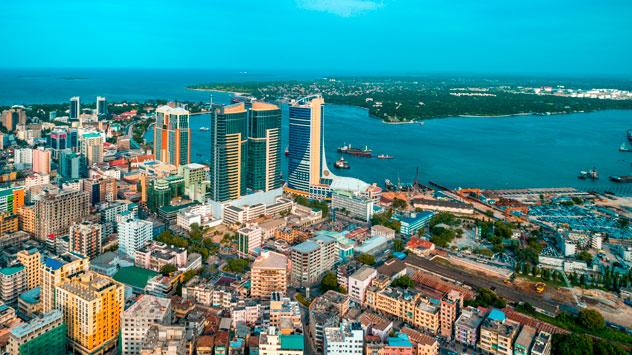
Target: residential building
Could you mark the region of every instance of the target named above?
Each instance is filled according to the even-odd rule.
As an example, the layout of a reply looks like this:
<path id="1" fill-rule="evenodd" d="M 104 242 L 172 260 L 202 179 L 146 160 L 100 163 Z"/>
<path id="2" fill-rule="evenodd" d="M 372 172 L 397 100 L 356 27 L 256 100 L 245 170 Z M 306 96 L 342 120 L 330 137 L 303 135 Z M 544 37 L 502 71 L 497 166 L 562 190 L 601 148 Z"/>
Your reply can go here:
<path id="1" fill-rule="evenodd" d="M 179 167 L 178 166 L 190 163 L 191 137 L 189 122 L 189 111 L 181 107 L 173 107 L 164 105 L 156 108 L 156 119 L 154 127 L 154 154 L 156 160 Z"/>
<path id="2" fill-rule="evenodd" d="M 453 335 L 453 325 L 462 307 L 463 303 L 463 298 L 462 294 L 455 290 L 451 290 L 446 294 L 442 297 L 440 305 L 440 322 L 441 326 L 440 333 L 444 338 L 452 339 Z"/>
<path id="3" fill-rule="evenodd" d="M 19 230 L 19 218 L 17 215 L 6 212 L 0 212 L 0 236 L 5 234 L 14 233 Z"/>
<path id="4" fill-rule="evenodd" d="M 367 288 L 366 297 L 366 304 L 369 308 L 398 318 L 418 328 L 434 334 L 439 333 L 440 319 L 440 307 L 438 301 L 426 296 L 415 290 L 411 289 L 404 289 L 393 287 L 387 287 L 380 289 L 374 286 Z"/>
<path id="5" fill-rule="evenodd" d="M 267 332 L 262 332 L 259 336 L 259 355 L 300 355 L 304 354 L 304 338 L 302 334 L 294 334 L 288 335 L 278 334 L 276 327 L 269 327 Z"/>
<path id="6" fill-rule="evenodd" d="M 69 342 L 74 353 L 83 354 L 103 354 L 116 346 L 120 328 L 120 315 L 124 308 L 124 289 L 123 285 L 106 276 L 101 275 L 91 271 L 87 271 L 82 274 L 68 279 L 55 287 L 55 306 L 62 310 L 67 327 Z"/>
<path id="7" fill-rule="evenodd" d="M 371 236 L 376 236 L 383 237 L 388 240 L 393 240 L 395 237 L 395 232 L 393 229 L 380 225 L 375 225 L 371 227 Z"/>
<path id="8" fill-rule="evenodd" d="M 187 348 L 186 331 L 185 327 L 180 326 L 162 325 L 151 325 L 146 334 L 140 352 L 141 355 L 174 355 L 187 354 Z"/>
<path id="9" fill-rule="evenodd" d="M 8 354 L 15 355 L 34 355 L 38 354 L 57 355 L 66 355 L 66 340 L 67 328 L 63 320 L 63 312 L 57 309 L 55 309 L 45 313 L 40 317 L 33 318 L 29 322 L 21 324 L 11 329 L 9 337 L 8 348 Z"/>
<path id="10" fill-rule="evenodd" d="M 172 318 L 171 299 L 162 298 L 149 295 L 141 295 L 134 304 L 124 311 L 121 316 L 121 354 L 126 355 L 140 354 L 144 339 L 147 332 L 152 325 L 157 324 L 170 325 Z"/>
<path id="11" fill-rule="evenodd" d="M 309 333 L 312 338 L 312 342 L 317 350 L 322 351 L 324 343 L 325 331 L 326 328 L 337 327 L 340 325 L 341 318 L 348 312 L 350 300 L 349 296 L 330 290 L 313 300 L 309 307 Z"/>
<path id="12" fill-rule="evenodd" d="M 531 355 L 531 348 L 534 341 L 534 338 L 536 334 L 536 329 L 528 325 L 523 325 L 514 342 L 514 348 L 513 355 Z"/>
<path id="13" fill-rule="evenodd" d="M 393 328 L 393 322 L 389 319 L 368 311 L 361 314 L 358 318 L 358 320 L 361 324 L 364 331 L 367 336 L 369 335 L 379 337 L 383 342 L 387 338 Z"/>
<path id="14" fill-rule="evenodd" d="M 236 291 L 227 287 L 215 285 L 197 276 L 191 279 L 182 289 L 182 297 L 185 299 L 190 299 L 195 300 L 195 302 L 203 305 L 228 309 L 237 302 L 237 296 Z"/>
<path id="15" fill-rule="evenodd" d="M 35 205 L 35 236 L 42 240 L 49 239 L 53 239 L 57 236 L 67 233 L 71 225 L 84 219 L 89 214 L 89 194 L 83 191 L 69 190 L 63 190 L 57 193 L 46 191 L 40 196 Z"/>
<path id="16" fill-rule="evenodd" d="M 25 267 L 26 279 L 26 289 L 30 290 L 31 289 L 41 286 L 42 280 L 42 272 L 43 268 L 42 259 L 41 255 L 37 249 L 33 248 L 26 250 L 22 250 L 17 253 L 17 260 Z"/>
<path id="17" fill-rule="evenodd" d="M 17 212 L 20 207 L 24 206 L 25 200 L 24 201 L 25 193 L 25 187 L 10 187 L 8 188 L 0 188 L 0 212 L 8 212 L 12 214 Z"/>
<path id="18" fill-rule="evenodd" d="M 248 105 L 248 145 L 247 164 L 246 183 L 248 188 L 254 191 L 269 191 L 282 187 L 281 174 L 281 109 L 277 106 L 272 104 L 260 102 L 254 102 Z"/>
<path id="19" fill-rule="evenodd" d="M 89 259 L 83 256 L 72 253 L 66 253 L 56 258 L 44 258 L 42 277 L 41 296 L 42 312 L 47 312 L 55 308 L 55 288 L 59 285 L 67 280 L 71 277 L 81 274 L 89 269 Z"/>
<path id="20" fill-rule="evenodd" d="M 32 150 L 32 168 L 33 172 L 41 174 L 46 174 L 46 175 L 50 174 L 51 158 L 51 150 L 41 147 Z"/>
<path id="21" fill-rule="evenodd" d="M 348 322 L 344 321 L 337 327 L 325 328 L 323 352 L 324 355 L 338 355 L 351 354 L 362 355 L 364 348 L 364 337 L 363 330 L 360 323 L 356 322 Z"/>
<path id="22" fill-rule="evenodd" d="M 119 244 L 119 252 L 134 260 L 136 255 L 136 251 L 140 249 L 153 239 L 153 223 L 149 221 L 136 219 L 129 219 L 125 221 L 117 224 Z"/>
<path id="23" fill-rule="evenodd" d="M 184 183 L 184 195 L 188 197 L 189 199 L 201 202 L 205 201 L 207 188 L 206 177 L 208 169 L 207 166 L 195 163 L 180 165 L 178 169 L 178 174 L 183 177 Z"/>
<path id="24" fill-rule="evenodd" d="M 283 297 L 281 292 L 272 292 L 270 297 L 269 316 L 270 325 L 274 326 L 283 334 L 290 334 L 295 332 L 298 330 L 302 333 L 303 324 L 301 316 L 301 311 L 300 304 L 296 301 L 291 300 L 289 297 Z"/>
<path id="25" fill-rule="evenodd" d="M 135 266 L 150 270 L 159 271 L 164 266 L 170 264 L 182 271 L 194 270 L 200 268 L 202 265 L 201 255 L 194 253 L 188 254 L 186 248 L 178 247 L 155 241 L 151 241 L 135 251 Z"/>
<path id="26" fill-rule="evenodd" d="M 18 265 L 0 268 L 0 300 L 4 301 L 4 303 L 12 303 L 16 301 L 19 295 L 27 289 L 27 274 L 24 266 L 17 264 Z"/>
<path id="27" fill-rule="evenodd" d="M 317 236 L 297 245 L 291 247 L 290 252 L 290 257 L 292 265 L 291 272 L 291 282 L 294 286 L 301 287 L 309 287 L 319 282 L 322 276 L 328 271 L 332 271 L 338 256 L 337 245 L 336 240 L 328 236 Z"/>
<path id="28" fill-rule="evenodd" d="M 531 355 L 547 355 L 551 354 L 552 342 L 552 335 L 549 333 L 544 331 L 540 331 L 536 337 L 533 343 L 531 350 Z"/>
<path id="29" fill-rule="evenodd" d="M 212 108 L 210 158 L 210 199 L 220 202 L 237 199 L 246 193 L 248 133 L 247 111 L 244 103 L 240 102 L 228 106 L 216 105 Z"/>
<path id="30" fill-rule="evenodd" d="M 476 347 L 478 340 L 478 335 L 480 326 L 485 316 L 483 312 L 480 309 L 472 307 L 467 307 L 462 310 L 461 314 L 454 324 L 454 336 L 456 341 L 470 347 Z"/>
<path id="31" fill-rule="evenodd" d="M 407 327 L 401 328 L 401 333 L 406 334 L 413 345 L 416 348 L 415 355 L 439 355 L 439 343 L 436 338 L 412 329 Z"/>
<path id="32" fill-rule="evenodd" d="M 324 101 L 320 94 L 299 99 L 289 107 L 289 146 L 287 184 L 287 190 L 292 193 L 308 197 L 311 189 L 316 190 L 321 184 L 322 172 L 326 166 L 324 156 L 324 136 L 323 132 L 324 124 Z"/>
<path id="33" fill-rule="evenodd" d="M 507 318 L 503 312 L 497 309 L 492 309 L 481 325 L 478 346 L 479 349 L 484 352 L 490 354 L 513 354 L 513 344 L 520 328 L 520 324 Z"/>
<path id="34" fill-rule="evenodd" d="M 377 276 L 377 271 L 373 268 L 365 265 L 348 277 L 348 293 L 351 299 L 361 305 L 364 303 L 365 296 L 366 290 L 370 285 L 372 280 Z"/>
<path id="35" fill-rule="evenodd" d="M 88 166 L 99 163 L 103 163 L 104 151 L 103 144 L 105 140 L 102 134 L 98 132 L 87 132 L 82 135 L 80 141 L 80 154 L 84 157 L 86 162 Z"/>
<path id="36" fill-rule="evenodd" d="M 238 230 L 238 248 L 237 250 L 240 257 L 246 258 L 252 255 L 259 255 L 262 243 L 262 230 L 256 226 L 251 227 L 243 227 Z"/>
<path id="37" fill-rule="evenodd" d="M 102 226 L 101 224 L 85 221 L 77 224 L 73 224 L 70 228 L 69 237 L 69 251 L 78 253 L 91 259 L 99 255 L 102 250 Z"/>
<path id="38" fill-rule="evenodd" d="M 25 125 L 27 121 L 27 116 L 23 106 L 12 106 L 11 109 L 6 110 L 2 111 L 2 115 L 0 123 L 6 128 L 8 132 L 14 131 L 18 125 Z"/>
<path id="39" fill-rule="evenodd" d="M 251 269 L 251 296 L 258 298 L 266 298 L 270 297 L 272 293 L 276 291 L 284 294 L 287 292 L 288 276 L 288 260 L 285 255 L 271 251 L 263 251 L 255 260 Z"/>

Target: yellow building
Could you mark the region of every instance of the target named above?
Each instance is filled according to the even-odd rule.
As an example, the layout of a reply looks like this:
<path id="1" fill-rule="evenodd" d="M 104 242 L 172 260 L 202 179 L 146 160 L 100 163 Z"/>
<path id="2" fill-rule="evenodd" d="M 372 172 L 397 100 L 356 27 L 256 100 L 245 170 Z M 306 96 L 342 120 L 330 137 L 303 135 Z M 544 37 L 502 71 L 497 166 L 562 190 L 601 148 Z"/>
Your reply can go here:
<path id="1" fill-rule="evenodd" d="M 431 300 L 415 290 L 405 290 L 398 288 L 393 288 L 389 287 L 382 289 L 373 286 L 366 290 L 366 305 L 370 308 L 398 318 L 416 327 L 430 332 L 433 334 L 438 334 L 440 323 L 440 307 Z"/>
<path id="2" fill-rule="evenodd" d="M 288 261 L 286 256 L 282 254 L 270 251 L 264 251 L 253 263 L 251 274 L 251 297 L 269 298 L 272 292 L 276 291 L 286 293 L 288 281 L 288 275 L 287 271 L 288 265 Z"/>
<path id="3" fill-rule="evenodd" d="M 6 212 L 0 212 L 0 236 L 9 233 L 13 233 L 18 231 L 18 217 L 14 214 Z"/>
<path id="4" fill-rule="evenodd" d="M 43 263 L 41 297 L 42 311 L 47 312 L 55 308 L 55 287 L 61 284 L 71 277 L 89 270 L 89 259 L 85 257 L 72 253 L 67 253 L 59 257 L 51 258 L 46 258 Z"/>
<path id="5" fill-rule="evenodd" d="M 17 210 L 18 219 L 19 223 L 19 229 L 23 231 L 31 234 L 35 234 L 35 205 L 29 206 L 23 206 L 18 209 Z"/>
<path id="6" fill-rule="evenodd" d="M 480 335 L 478 344 L 478 348 L 484 353 L 489 354 L 513 354 L 513 343 L 518 333 L 520 327 L 520 323 L 507 319 L 504 313 L 497 309 L 492 309 L 485 320 L 482 323 L 480 329 Z"/>
<path id="7" fill-rule="evenodd" d="M 89 271 L 78 276 L 70 278 L 55 288 L 56 297 L 55 301 L 56 307 L 62 310 L 67 327 L 69 341 L 74 353 L 83 354 L 104 354 L 115 347 L 120 329 L 120 316 L 124 306 L 124 286 L 108 277 L 94 272 Z"/>
<path id="8" fill-rule="evenodd" d="M 42 265 L 41 255 L 37 249 L 31 249 L 29 250 L 23 250 L 17 253 L 17 258 L 20 263 L 25 266 L 27 277 L 27 289 L 32 289 L 36 287 L 41 286 L 42 280 Z"/>

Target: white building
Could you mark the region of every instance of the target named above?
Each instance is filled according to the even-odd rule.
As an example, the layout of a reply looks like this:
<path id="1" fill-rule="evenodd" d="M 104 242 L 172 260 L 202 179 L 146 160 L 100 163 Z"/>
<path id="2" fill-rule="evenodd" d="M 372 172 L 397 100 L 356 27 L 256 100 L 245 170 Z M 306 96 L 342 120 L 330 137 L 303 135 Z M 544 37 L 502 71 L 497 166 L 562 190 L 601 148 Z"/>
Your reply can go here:
<path id="1" fill-rule="evenodd" d="M 153 223 L 149 221 L 135 219 L 131 219 L 118 224 L 119 252 L 133 259 L 135 258 L 136 249 L 137 250 L 141 248 L 153 238 Z"/>
<path id="2" fill-rule="evenodd" d="M 333 191 L 331 204 L 332 210 L 336 211 L 337 214 L 341 214 L 352 218 L 367 222 L 369 222 L 373 214 L 374 201 L 369 198 L 358 193 L 352 193 L 348 191 Z"/>
<path id="3" fill-rule="evenodd" d="M 32 166 L 32 151 L 34 151 L 30 148 L 20 148 L 14 150 L 14 163 L 18 169 L 24 168 Z"/>
<path id="4" fill-rule="evenodd" d="M 260 251 L 262 243 L 262 237 L 263 233 L 260 227 L 254 226 L 256 227 L 243 227 L 238 230 L 238 255 L 241 257 L 247 257 L 250 255 L 258 255 Z"/>
<path id="5" fill-rule="evenodd" d="M 149 295 L 141 295 L 135 303 L 121 314 L 121 350 L 123 355 L 140 354 L 144 338 L 151 325 L 158 324 L 170 325 L 171 321 L 171 303 L 170 299 L 157 297 Z"/>
<path id="6" fill-rule="evenodd" d="M 395 232 L 393 229 L 380 225 L 375 225 L 371 227 L 371 236 L 374 237 L 383 237 L 388 240 L 393 240 L 395 237 Z"/>
<path id="7" fill-rule="evenodd" d="M 267 332 L 262 332 L 259 337 L 259 355 L 304 355 L 304 339 L 302 334 L 292 334 L 288 335 L 280 334 L 279 333 L 276 327 L 269 327 Z"/>
<path id="8" fill-rule="evenodd" d="M 360 304 L 364 302 L 366 290 L 370 285 L 372 280 L 377 276 L 377 271 L 373 268 L 365 265 L 348 277 L 348 294 L 352 300 Z"/>
<path id="9" fill-rule="evenodd" d="M 324 337 L 324 355 L 348 355 L 350 354 L 363 355 L 363 335 L 364 333 L 360 323 L 356 322 L 349 323 L 349 322 L 344 321 L 337 327 L 325 328 Z"/>

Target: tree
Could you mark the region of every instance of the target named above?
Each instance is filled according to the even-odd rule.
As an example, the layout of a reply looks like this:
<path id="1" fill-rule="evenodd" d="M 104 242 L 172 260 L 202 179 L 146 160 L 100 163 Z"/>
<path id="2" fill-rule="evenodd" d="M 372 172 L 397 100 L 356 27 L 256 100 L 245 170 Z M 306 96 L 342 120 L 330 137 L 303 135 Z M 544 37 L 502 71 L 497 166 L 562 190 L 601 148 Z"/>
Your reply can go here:
<path id="1" fill-rule="evenodd" d="M 584 250 L 577 254 L 576 258 L 579 260 L 584 261 L 588 263 L 592 262 L 593 257 L 589 252 Z"/>
<path id="2" fill-rule="evenodd" d="M 240 273 L 244 273 L 249 264 L 248 260 L 244 259 L 231 259 L 227 262 L 227 266 L 226 269 L 231 272 Z"/>
<path id="3" fill-rule="evenodd" d="M 176 271 L 177 271 L 177 267 L 175 265 L 171 264 L 164 264 L 160 269 L 160 273 L 163 275 L 167 276 Z"/>
<path id="4" fill-rule="evenodd" d="M 593 344 L 592 340 L 588 335 L 571 333 L 569 334 L 554 334 L 552 341 L 552 353 L 556 354 L 567 355 L 575 354 L 580 355 L 593 355 Z"/>
<path id="5" fill-rule="evenodd" d="M 402 240 L 400 239 L 395 239 L 393 242 L 393 250 L 397 252 L 404 250 L 404 244 Z"/>
<path id="6" fill-rule="evenodd" d="M 470 305 L 476 307 L 480 306 L 485 307 L 489 307 L 502 308 L 506 307 L 506 302 L 501 298 L 496 295 L 491 289 L 481 288 L 478 293 L 475 299 L 467 302 L 469 306 Z"/>
<path id="7" fill-rule="evenodd" d="M 324 276 L 320 284 L 320 289 L 323 293 L 329 290 L 333 290 L 338 292 L 340 291 L 340 287 L 339 287 L 336 275 L 332 272 L 328 271 Z"/>
<path id="8" fill-rule="evenodd" d="M 356 257 L 356 259 L 361 263 L 371 266 L 375 264 L 375 258 L 373 255 L 367 254 L 361 254 Z"/>
<path id="9" fill-rule="evenodd" d="M 410 288 L 414 287 L 414 282 L 409 276 L 405 275 L 394 280 L 391 284 L 391 286 L 396 287 L 406 288 Z"/>
<path id="10" fill-rule="evenodd" d="M 583 327 L 587 329 L 595 329 L 597 330 L 605 328 L 605 321 L 602 315 L 598 311 L 589 309 L 584 309 L 580 311 L 580 312 L 577 318 L 578 323 Z"/>
<path id="11" fill-rule="evenodd" d="M 406 201 L 402 199 L 396 198 L 395 197 L 392 203 L 392 207 L 396 209 L 405 209 L 407 206 L 408 205 Z"/>

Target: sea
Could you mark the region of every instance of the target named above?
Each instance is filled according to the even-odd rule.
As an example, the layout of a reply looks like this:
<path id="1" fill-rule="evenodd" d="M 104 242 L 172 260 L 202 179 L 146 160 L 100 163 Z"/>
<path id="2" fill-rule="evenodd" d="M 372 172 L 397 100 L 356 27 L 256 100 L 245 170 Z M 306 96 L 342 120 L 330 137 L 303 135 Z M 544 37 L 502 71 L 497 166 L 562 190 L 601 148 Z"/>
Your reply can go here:
<path id="1" fill-rule="evenodd" d="M 366 109 L 351 106 L 327 104 L 325 108 L 325 149 L 328 166 L 335 174 L 355 177 L 382 185 L 387 178 L 394 182 L 411 183 L 416 179 L 421 183 L 432 181 L 450 187 L 474 187 L 494 189 L 506 189 L 540 187 L 573 187 L 587 191 L 611 191 L 618 195 L 632 195 L 632 185 L 610 182 L 608 175 L 632 175 L 632 153 L 619 152 L 619 146 L 626 141 L 626 131 L 632 128 L 632 111 L 616 110 L 545 116 L 528 115 L 503 117 L 457 117 L 425 120 L 423 124 L 386 124 L 368 114 Z M 265 81 L 314 78 L 320 75 L 313 73 L 285 73 L 275 74 L 254 72 L 114 69 L 108 70 L 81 69 L 45 70 L 0 70 L 0 105 L 67 102 L 71 96 L 81 96 L 82 102 L 94 101 L 97 95 L 106 97 L 110 102 L 161 99 L 224 103 L 230 102 L 230 94 L 188 90 L 186 85 L 217 82 Z M 192 137 L 192 161 L 204 163 L 209 159 L 209 133 L 199 129 L 210 125 L 210 115 L 197 115 L 191 117 Z M 376 154 L 393 155 L 393 160 L 344 156 L 351 166 L 349 170 L 335 170 L 332 164 L 341 157 L 336 148 L 346 144 L 361 148 L 368 147 Z M 578 179 L 579 171 L 596 168 L 601 176 L 597 181 Z M 287 107 L 283 106 L 283 122 L 282 133 L 283 149 L 287 146 L 288 134 Z M 153 130 L 149 130 L 145 137 L 148 142 L 152 140 Z"/>

